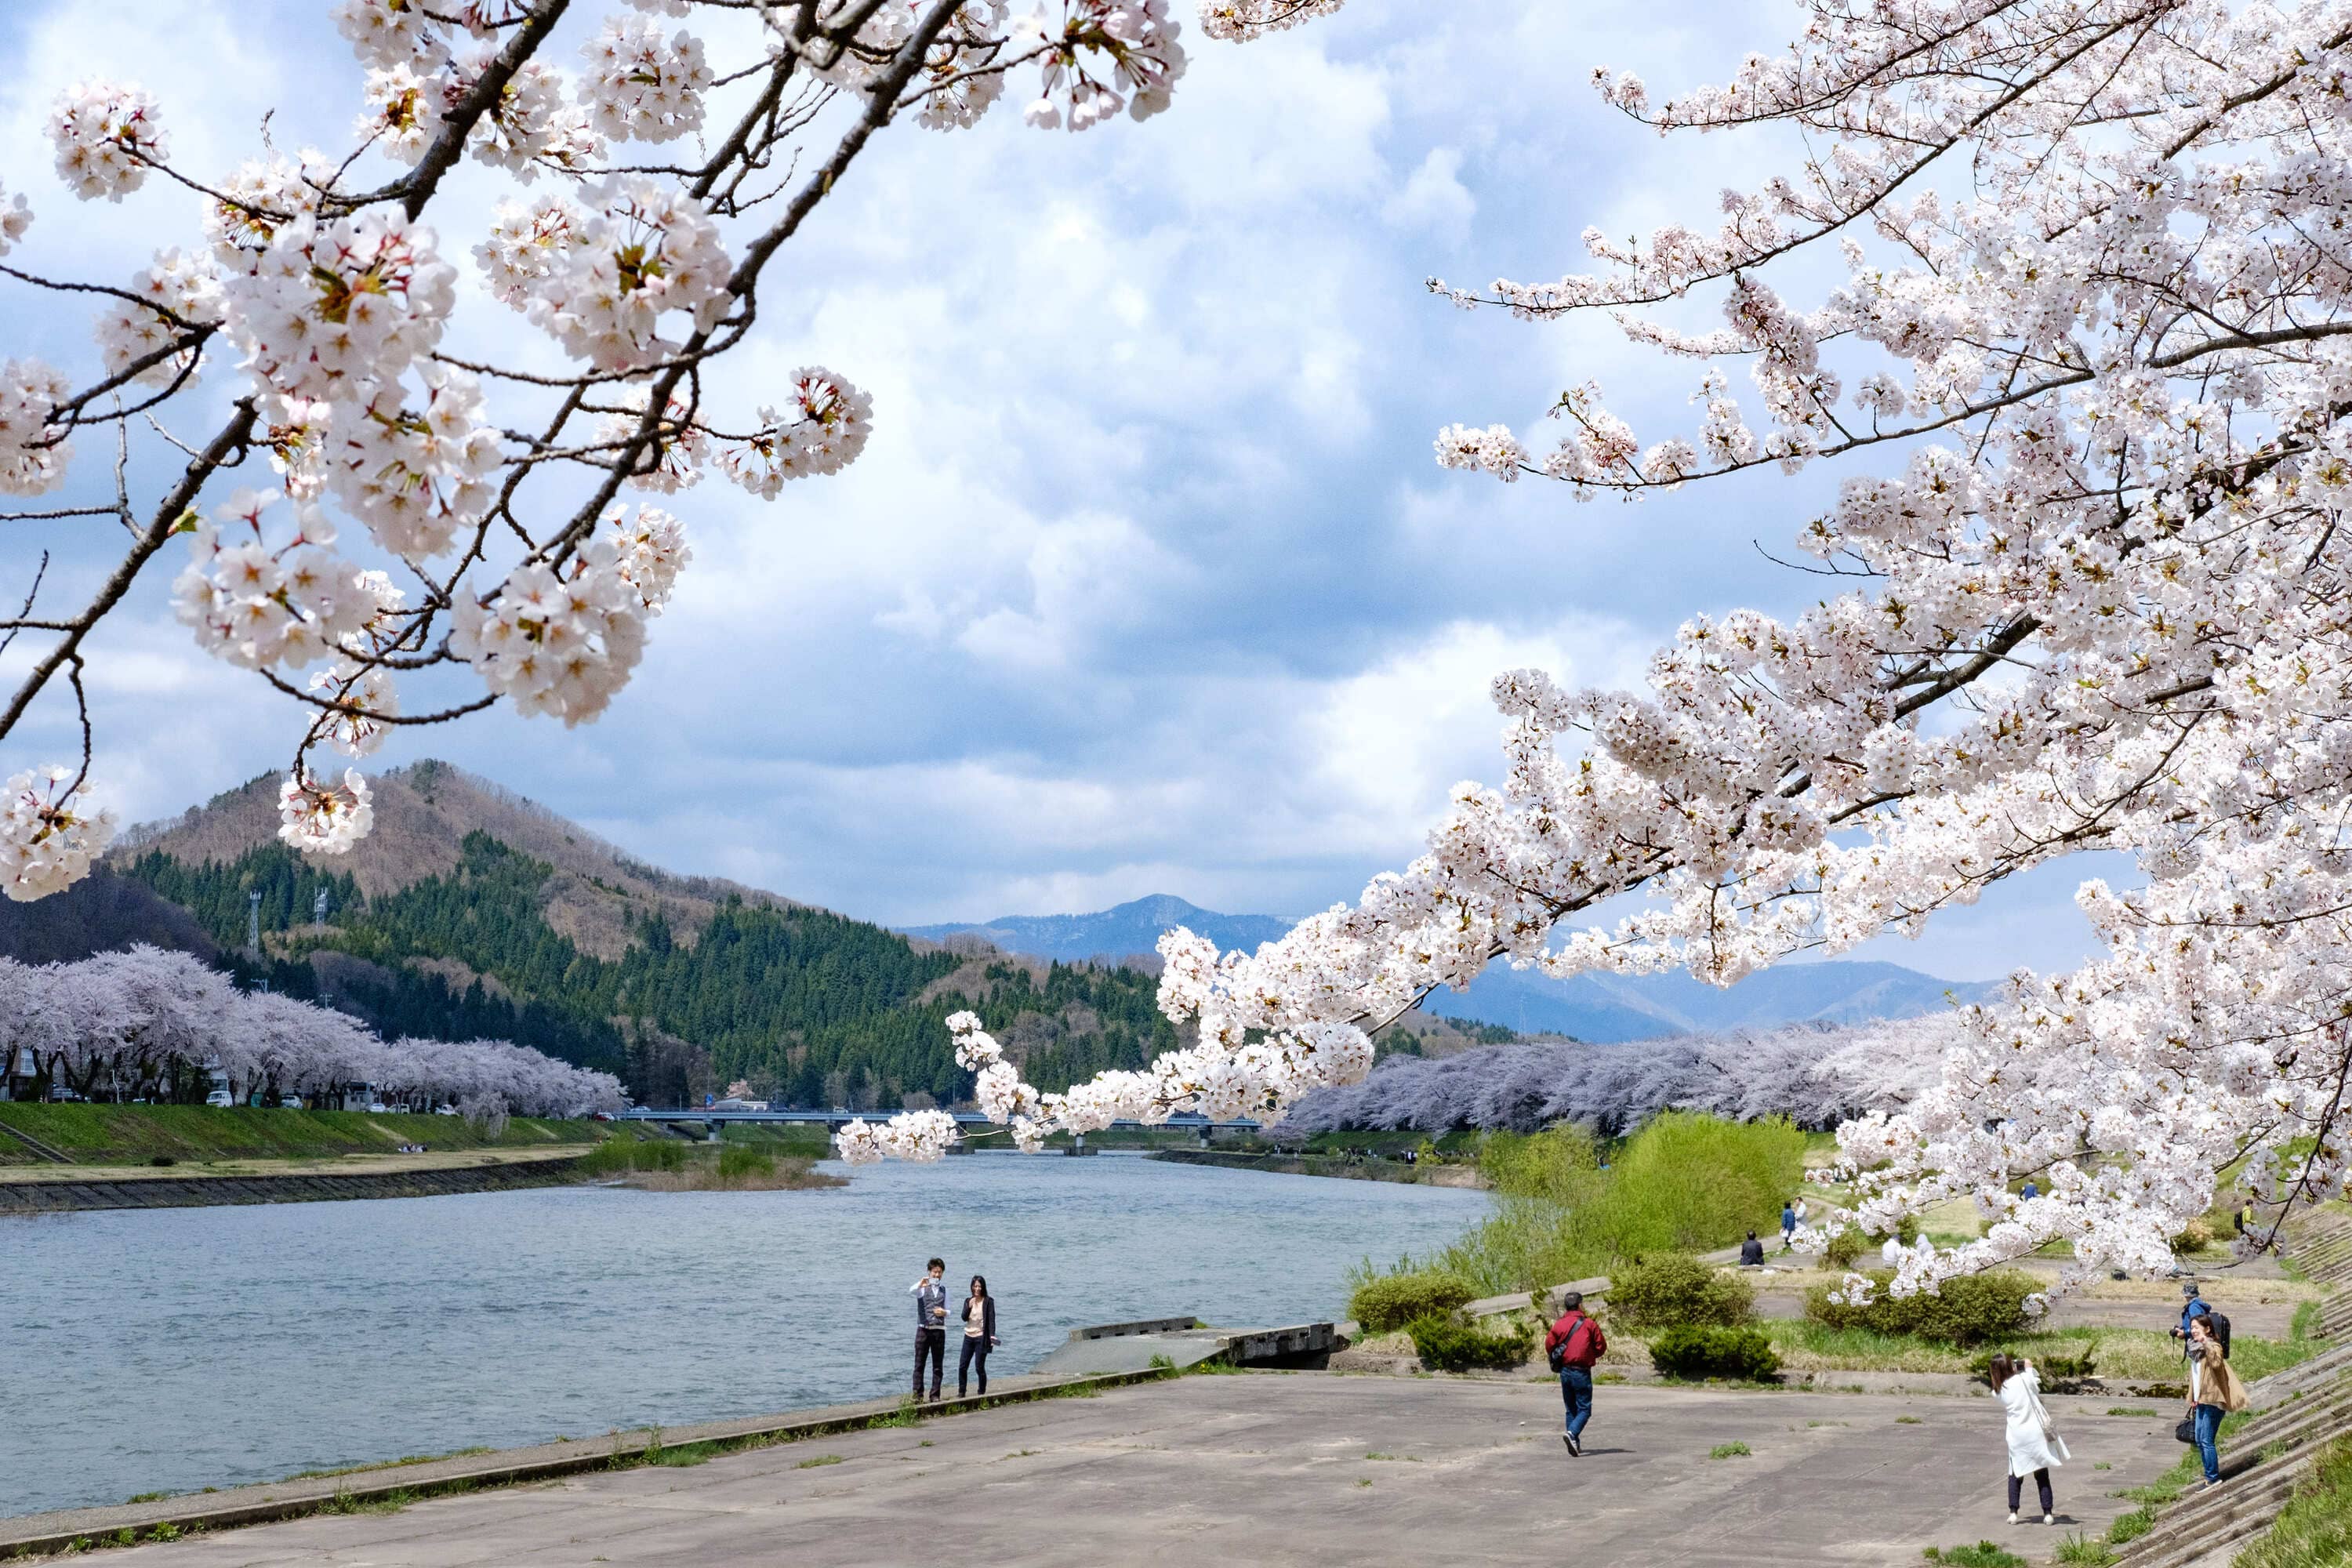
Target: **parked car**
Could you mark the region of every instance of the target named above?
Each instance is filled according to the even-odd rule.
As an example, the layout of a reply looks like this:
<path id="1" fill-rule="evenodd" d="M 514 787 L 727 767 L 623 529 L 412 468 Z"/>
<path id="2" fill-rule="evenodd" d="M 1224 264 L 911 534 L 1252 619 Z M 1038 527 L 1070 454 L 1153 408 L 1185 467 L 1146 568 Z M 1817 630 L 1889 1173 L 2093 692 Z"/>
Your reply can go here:
<path id="1" fill-rule="evenodd" d="M 614 1122 L 617 1119 L 614 1112 L 604 1110 L 598 1110 L 591 1114 L 591 1119 L 602 1122 Z"/>
<path id="2" fill-rule="evenodd" d="M 454 1117 L 459 1114 L 454 1105 L 443 1104 L 435 1107 L 435 1115 Z"/>
<path id="3" fill-rule="evenodd" d="M 85 1100 L 84 1096 L 60 1084 L 53 1084 L 49 1097 L 52 1102 L 79 1102 Z"/>
<path id="4" fill-rule="evenodd" d="M 216 1089 L 207 1095 L 205 1103 L 209 1108 L 227 1109 L 235 1106 L 236 1102 L 230 1092 L 224 1089 Z"/>
<path id="5" fill-rule="evenodd" d="M 364 1108 L 367 1113 L 388 1113 L 389 1108 L 383 1103 L 380 1101 L 372 1101 Z"/>
<path id="6" fill-rule="evenodd" d="M 281 1109 L 300 1110 L 304 1108 L 304 1103 L 299 1096 L 281 1096 L 278 1103 Z"/>

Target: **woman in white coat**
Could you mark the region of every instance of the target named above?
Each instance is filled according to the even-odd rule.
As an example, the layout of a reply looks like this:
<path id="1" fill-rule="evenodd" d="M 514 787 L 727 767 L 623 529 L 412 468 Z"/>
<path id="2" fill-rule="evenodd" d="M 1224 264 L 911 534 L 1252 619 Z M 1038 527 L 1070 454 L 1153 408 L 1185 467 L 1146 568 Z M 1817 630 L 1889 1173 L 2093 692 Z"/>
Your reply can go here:
<path id="1" fill-rule="evenodd" d="M 2005 1411 L 2009 1466 L 2008 1492 L 2009 1523 L 2017 1523 L 2022 1479 L 2031 1474 L 2036 1482 L 2044 1525 L 2055 1523 L 2050 1469 L 2059 1467 L 2069 1456 L 2041 1399 L 2038 1374 L 2030 1362 L 2001 1352 L 1991 1357 L 1990 1383 Z"/>

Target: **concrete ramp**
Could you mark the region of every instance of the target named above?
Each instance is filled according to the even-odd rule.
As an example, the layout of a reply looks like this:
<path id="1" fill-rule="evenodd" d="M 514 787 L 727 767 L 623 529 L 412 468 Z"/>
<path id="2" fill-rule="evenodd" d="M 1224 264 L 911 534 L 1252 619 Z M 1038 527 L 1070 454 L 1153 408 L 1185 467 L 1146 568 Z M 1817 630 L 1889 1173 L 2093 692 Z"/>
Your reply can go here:
<path id="1" fill-rule="evenodd" d="M 1316 1366 L 1325 1364 L 1338 1342 L 1333 1325 L 1328 1322 L 1270 1329 L 1241 1330 L 1212 1328 L 1189 1316 L 1074 1329 L 1066 1343 L 1047 1354 L 1032 1370 L 1033 1374 L 1054 1377 L 1146 1371 L 1160 1358 L 1179 1370 L 1220 1358 L 1238 1365 Z"/>

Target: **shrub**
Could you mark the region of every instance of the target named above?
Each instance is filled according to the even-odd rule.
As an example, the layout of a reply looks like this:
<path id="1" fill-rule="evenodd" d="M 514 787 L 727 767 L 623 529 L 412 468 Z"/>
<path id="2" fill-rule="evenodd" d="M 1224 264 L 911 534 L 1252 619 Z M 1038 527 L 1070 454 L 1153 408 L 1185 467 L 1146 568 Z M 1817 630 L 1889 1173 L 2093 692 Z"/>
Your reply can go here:
<path id="1" fill-rule="evenodd" d="M 1859 1308 L 1830 1301 L 1831 1285 L 1817 1286 L 1807 1297 L 1806 1317 L 1832 1329 L 1865 1329 L 1876 1333 L 1914 1336 L 1968 1347 L 2020 1332 L 2026 1325 L 2025 1300 L 2041 1288 L 2032 1277 L 2017 1270 L 2000 1270 L 1948 1280 L 1937 1293 L 1919 1292 L 1898 1300 L 1886 1293 L 1892 1270 L 1874 1270 L 1868 1276 L 1877 1287 L 1869 1304 Z"/>
<path id="2" fill-rule="evenodd" d="M 1685 1379 L 1718 1377 L 1763 1382 L 1777 1373 L 1781 1363 L 1763 1333 L 1753 1329 L 1696 1326 L 1669 1328 L 1649 1343 L 1653 1366 L 1664 1377 Z"/>
<path id="3" fill-rule="evenodd" d="M 1822 1267 L 1843 1271 L 1853 1268 L 1869 1247 L 1869 1242 L 1858 1226 L 1849 1224 L 1831 1238 L 1824 1247 L 1822 1258 Z"/>
<path id="4" fill-rule="evenodd" d="M 1433 1371 L 1456 1372 L 1474 1368 L 1513 1369 L 1524 1363 L 1530 1354 L 1531 1336 L 1524 1327 L 1512 1322 L 1502 1331 L 1492 1332 L 1452 1315 L 1432 1315 L 1413 1319 L 1406 1327 L 1423 1364 Z"/>
<path id="5" fill-rule="evenodd" d="M 1449 1316 L 1476 1296 L 1474 1286 L 1460 1275 L 1444 1270 L 1425 1270 L 1378 1277 L 1357 1288 L 1350 1300 L 1349 1312 L 1368 1333 L 1382 1333 L 1404 1327 L 1417 1319 Z"/>
<path id="6" fill-rule="evenodd" d="M 2214 1241 L 2214 1230 L 2205 1218 L 2200 1217 L 2189 1221 L 2180 1232 L 2171 1238 L 2171 1247 L 2177 1252 L 2196 1252 L 2210 1247 Z"/>
<path id="7" fill-rule="evenodd" d="M 1614 1314 L 1631 1327 L 1645 1330 L 1690 1325 L 1738 1326 L 1748 1322 L 1753 1314 L 1754 1288 L 1744 1277 L 1722 1274 L 1686 1253 L 1660 1253 L 1640 1258 L 1612 1272 L 1608 1301 Z"/>

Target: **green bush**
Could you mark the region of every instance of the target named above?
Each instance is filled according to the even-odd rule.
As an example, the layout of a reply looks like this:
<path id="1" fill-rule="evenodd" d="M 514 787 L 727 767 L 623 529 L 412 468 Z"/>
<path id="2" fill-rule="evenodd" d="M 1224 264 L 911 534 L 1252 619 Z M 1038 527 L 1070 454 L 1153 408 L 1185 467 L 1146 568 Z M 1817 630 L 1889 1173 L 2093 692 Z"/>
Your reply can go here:
<path id="1" fill-rule="evenodd" d="M 1757 1381 L 1769 1379 L 1779 1371 L 1781 1363 L 1763 1333 L 1753 1329 L 1699 1326 L 1672 1327 L 1650 1342 L 1652 1365 L 1664 1377 L 1682 1379 L 1717 1377 Z"/>
<path id="2" fill-rule="evenodd" d="M 1854 1307 L 1830 1301 L 1831 1285 L 1817 1286 L 1808 1294 L 1806 1317 L 1831 1329 L 1864 1329 L 1881 1334 L 1907 1335 L 1969 1347 L 2019 1332 L 2026 1326 L 2025 1299 L 2042 1288 L 2033 1278 L 2017 1270 L 2000 1270 L 1948 1280 L 1937 1293 L 1920 1292 L 1897 1300 L 1885 1289 L 1894 1272 L 1881 1269 L 1868 1274 L 1877 1287 L 1868 1305 Z"/>
<path id="3" fill-rule="evenodd" d="M 2041 1379 L 2046 1384 L 2054 1381 L 2081 1379 L 2095 1375 L 2096 1342 L 2083 1346 L 2079 1353 L 2071 1355 L 2047 1352 L 2029 1357 Z M 1970 1363 L 1971 1371 L 1978 1379 L 1989 1381 L 1992 1352 L 1988 1351 L 1975 1356 Z M 2153 1415 L 2153 1410 L 2141 1413 Z"/>
<path id="4" fill-rule="evenodd" d="M 1433 1314 L 1414 1319 L 1406 1326 L 1423 1364 L 1433 1371 L 1456 1372 L 1476 1368 L 1512 1370 L 1526 1363 L 1531 1352 L 1531 1335 L 1524 1326 L 1501 1319 L 1507 1326 L 1501 1331 L 1492 1331 L 1454 1316 Z"/>
<path id="5" fill-rule="evenodd" d="M 1613 1271 L 1608 1300 L 1614 1315 L 1631 1327 L 1644 1330 L 1690 1325 L 1740 1326 L 1753 1316 L 1754 1290 L 1747 1278 L 1721 1273 L 1686 1253 L 1660 1253 L 1636 1258 Z"/>
<path id="6" fill-rule="evenodd" d="M 1822 1257 L 1822 1266 L 1826 1268 L 1843 1270 L 1852 1269 L 1870 1247 L 1870 1243 L 1858 1226 L 1849 1224 L 1833 1236 L 1824 1247 Z"/>
<path id="7" fill-rule="evenodd" d="M 1404 1327 L 1418 1319 L 1448 1316 L 1477 1295 L 1471 1283 L 1457 1274 L 1442 1270 L 1424 1270 L 1374 1278 L 1356 1289 L 1350 1300 L 1349 1312 L 1368 1333 L 1382 1333 Z"/>

